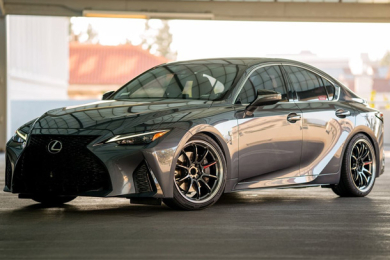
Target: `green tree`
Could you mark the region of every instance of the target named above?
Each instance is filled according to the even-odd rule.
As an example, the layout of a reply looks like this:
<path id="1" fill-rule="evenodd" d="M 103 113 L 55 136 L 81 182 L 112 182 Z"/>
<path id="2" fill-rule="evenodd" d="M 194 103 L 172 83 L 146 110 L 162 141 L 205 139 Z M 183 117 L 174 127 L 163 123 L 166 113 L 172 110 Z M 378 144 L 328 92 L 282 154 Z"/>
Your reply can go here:
<path id="1" fill-rule="evenodd" d="M 145 25 L 145 32 L 143 36 L 142 44 L 143 48 L 147 49 L 153 54 L 164 57 L 170 60 L 176 60 L 177 52 L 172 50 L 171 46 L 173 38 L 168 21 L 164 20 L 161 21 L 162 27 L 156 29 L 150 26 L 149 20 L 146 20 Z"/>
<path id="2" fill-rule="evenodd" d="M 69 37 L 71 42 L 80 42 L 87 43 L 98 44 L 99 42 L 99 35 L 97 31 L 93 28 L 92 24 L 89 23 L 87 28 L 84 30 L 77 32 L 75 32 L 72 20 L 71 18 L 69 25 Z"/>

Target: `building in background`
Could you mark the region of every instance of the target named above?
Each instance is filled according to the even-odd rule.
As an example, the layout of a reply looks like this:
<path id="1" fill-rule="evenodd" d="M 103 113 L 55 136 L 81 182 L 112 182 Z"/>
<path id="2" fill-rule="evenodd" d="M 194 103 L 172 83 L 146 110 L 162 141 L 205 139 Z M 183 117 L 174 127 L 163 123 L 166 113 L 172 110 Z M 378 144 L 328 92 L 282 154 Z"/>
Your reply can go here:
<path id="1" fill-rule="evenodd" d="M 69 46 L 69 75 L 70 73 L 68 94 L 71 99 L 100 99 L 104 92 L 117 89 L 136 76 L 149 69 L 157 65 L 168 62 L 168 59 L 150 54 L 148 50 L 144 50 L 139 46 L 134 46 L 129 44 L 114 46 L 104 46 L 96 44 L 83 44 L 72 42 Z"/>
<path id="2" fill-rule="evenodd" d="M 373 91 L 371 94 L 370 101 L 373 100 L 373 104 L 376 108 L 390 110 L 390 67 L 381 65 L 380 62 L 371 62 L 372 78 L 372 87 Z"/>

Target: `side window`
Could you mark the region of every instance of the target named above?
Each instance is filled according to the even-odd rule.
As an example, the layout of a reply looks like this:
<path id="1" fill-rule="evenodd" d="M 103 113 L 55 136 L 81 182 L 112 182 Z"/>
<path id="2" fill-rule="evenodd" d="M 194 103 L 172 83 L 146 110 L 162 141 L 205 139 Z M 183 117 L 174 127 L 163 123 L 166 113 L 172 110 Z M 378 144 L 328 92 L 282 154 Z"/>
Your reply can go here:
<path id="1" fill-rule="evenodd" d="M 282 75 L 280 68 L 277 66 L 269 66 L 267 67 L 263 67 L 258 69 L 253 72 L 245 83 L 238 96 L 237 102 L 241 102 L 241 104 L 245 104 L 250 103 L 256 99 L 257 95 L 257 90 L 260 89 L 269 90 L 273 90 L 278 92 L 282 94 L 283 101 L 287 101 L 287 96 Z"/>
<path id="2" fill-rule="evenodd" d="M 333 100 L 335 95 L 335 89 L 334 85 L 324 78 L 322 78 L 324 85 L 324 86 L 326 89 L 328 96 L 329 100 Z"/>
<path id="3" fill-rule="evenodd" d="M 303 101 L 319 101 L 328 100 L 327 92 L 323 86 L 322 79 L 315 74 L 309 71 L 302 68 L 291 66 L 284 66 L 286 72 L 290 80 L 292 85 L 296 92 L 298 97 L 298 100 Z"/>

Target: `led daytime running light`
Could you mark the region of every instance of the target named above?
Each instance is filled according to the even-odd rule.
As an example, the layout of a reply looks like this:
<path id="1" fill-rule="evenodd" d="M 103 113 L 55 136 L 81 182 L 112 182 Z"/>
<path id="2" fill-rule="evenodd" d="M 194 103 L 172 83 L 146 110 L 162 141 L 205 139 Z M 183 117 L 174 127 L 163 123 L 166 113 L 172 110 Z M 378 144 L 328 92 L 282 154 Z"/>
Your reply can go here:
<path id="1" fill-rule="evenodd" d="M 118 141 L 133 138 L 148 135 L 154 134 L 152 141 L 156 140 L 157 139 L 166 134 L 169 130 L 161 130 L 157 131 L 150 132 L 138 134 L 120 135 L 116 136 L 112 138 L 105 142 L 108 143 L 116 142 Z"/>

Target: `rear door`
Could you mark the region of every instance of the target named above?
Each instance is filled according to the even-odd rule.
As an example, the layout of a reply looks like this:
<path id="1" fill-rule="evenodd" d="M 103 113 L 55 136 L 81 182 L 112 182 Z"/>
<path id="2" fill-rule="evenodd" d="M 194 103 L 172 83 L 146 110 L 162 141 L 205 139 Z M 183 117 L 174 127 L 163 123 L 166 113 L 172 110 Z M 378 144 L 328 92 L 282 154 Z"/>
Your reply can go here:
<path id="1" fill-rule="evenodd" d="M 301 111 L 295 103 L 290 101 L 280 66 L 276 65 L 258 68 L 249 75 L 236 100 L 237 111 L 242 111 L 256 98 L 258 89 L 273 90 L 282 94 L 283 100 L 274 105 L 258 106 L 251 117 L 238 117 L 239 143 L 239 181 L 247 183 L 255 183 L 265 179 L 285 178 L 299 175 L 300 160 L 302 147 Z"/>
<path id="2" fill-rule="evenodd" d="M 303 140 L 301 166 L 301 175 L 317 177 L 320 174 L 332 174 L 338 172 L 340 165 L 340 148 L 346 137 L 353 127 L 354 123 L 354 110 L 346 103 L 338 102 L 338 88 L 328 79 L 325 76 L 306 68 L 292 65 L 284 65 L 283 68 L 290 86 L 295 92 L 296 103 L 303 114 L 302 126 L 303 132 Z"/>

